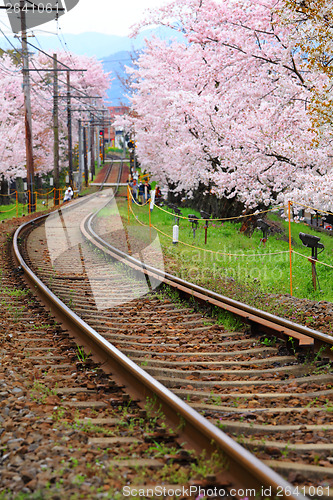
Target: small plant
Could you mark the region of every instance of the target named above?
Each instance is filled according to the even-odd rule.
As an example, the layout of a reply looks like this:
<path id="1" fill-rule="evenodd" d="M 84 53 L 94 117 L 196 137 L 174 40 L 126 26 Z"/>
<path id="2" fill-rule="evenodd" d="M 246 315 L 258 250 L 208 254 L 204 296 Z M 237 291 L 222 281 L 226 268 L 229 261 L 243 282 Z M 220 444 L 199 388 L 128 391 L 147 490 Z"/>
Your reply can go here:
<path id="1" fill-rule="evenodd" d="M 149 447 L 145 452 L 146 454 L 151 455 L 152 455 L 157 458 L 159 457 L 163 457 L 166 455 L 170 455 L 175 454 L 180 450 L 172 446 L 171 448 L 166 445 L 168 444 L 163 443 L 159 443 L 155 441 L 154 440 L 154 444 Z"/>
<path id="2" fill-rule="evenodd" d="M 70 297 L 68 301 L 68 305 L 70 309 L 71 308 L 75 307 L 75 302 L 74 304 L 73 296 L 75 292 L 74 290 L 70 290 L 69 293 L 70 293 Z"/>
<path id="3" fill-rule="evenodd" d="M 328 412 L 333 412 L 333 404 L 328 402 L 328 399 L 325 406 L 325 410 Z"/>
<path id="4" fill-rule="evenodd" d="M 207 460 L 205 449 L 197 458 L 197 463 L 192 463 L 191 466 L 192 472 L 197 476 L 206 478 L 208 475 L 215 474 L 217 469 L 227 469 L 228 465 L 227 458 L 220 453 L 216 451 L 212 453 L 211 457 Z"/>
<path id="5" fill-rule="evenodd" d="M 317 396 L 316 398 L 309 402 L 306 406 L 306 408 L 308 408 L 312 406 L 317 402 L 319 398 Z"/>
<path id="6" fill-rule="evenodd" d="M 263 338 L 260 340 L 261 344 L 265 345 L 266 346 L 275 346 L 276 342 L 276 338 L 275 336 L 270 338 L 267 337 Z"/>
<path id="7" fill-rule="evenodd" d="M 65 409 L 62 407 L 57 407 L 55 411 L 54 411 L 52 416 L 53 420 L 58 422 L 62 420 L 64 417 L 65 413 Z"/>
<path id="8" fill-rule="evenodd" d="M 146 400 L 145 408 L 147 417 L 147 419 L 152 427 L 153 429 L 156 425 L 159 419 L 163 420 L 166 418 L 165 417 L 161 409 L 161 404 L 160 407 L 156 409 L 156 398 L 150 399 L 152 398 L 147 397 Z"/>
<path id="9" fill-rule="evenodd" d="M 47 397 L 54 395 L 58 394 L 57 393 L 56 389 L 51 389 L 47 387 L 38 381 L 36 379 L 31 390 L 32 399 L 40 403 L 44 404 L 45 401 Z"/>
<path id="10" fill-rule="evenodd" d="M 236 440 L 239 444 L 243 444 L 245 442 L 245 438 L 244 434 L 240 434 L 236 436 Z"/>
<path id="11" fill-rule="evenodd" d="M 296 346 L 295 341 L 293 337 L 289 336 L 288 339 L 288 341 L 291 347 L 291 349 L 294 355 L 296 355 Z"/>
<path id="12" fill-rule="evenodd" d="M 288 441 L 288 443 L 281 452 L 282 456 L 286 458 L 290 452 L 291 450 L 292 452 L 292 448 L 290 448 L 290 444 Z"/>
<path id="13" fill-rule="evenodd" d="M 231 331 L 236 331 L 242 328 L 242 324 L 240 320 L 234 315 L 228 311 L 226 311 L 216 307 L 213 308 L 212 314 L 216 319 L 217 324 L 220 325 L 224 326 L 225 329 Z"/>
<path id="14" fill-rule="evenodd" d="M 222 431 L 226 430 L 227 427 L 226 424 L 223 423 L 221 418 L 216 422 L 216 426 L 222 430 L 224 430 Z"/>
<path id="15" fill-rule="evenodd" d="M 322 345 L 317 352 L 313 360 L 312 364 L 313 364 L 320 360 L 321 354 L 325 351 L 326 347 L 327 346 Z"/>
<path id="16" fill-rule="evenodd" d="M 80 474 L 76 476 L 75 477 L 72 482 L 75 485 L 79 486 L 83 484 L 86 478 L 86 477 L 87 476 Z"/>
<path id="17" fill-rule="evenodd" d="M 91 354 L 91 352 L 90 351 L 87 355 L 85 352 L 83 348 L 77 345 L 77 350 L 76 354 L 79 361 L 84 364 L 86 363 L 88 359 Z"/>

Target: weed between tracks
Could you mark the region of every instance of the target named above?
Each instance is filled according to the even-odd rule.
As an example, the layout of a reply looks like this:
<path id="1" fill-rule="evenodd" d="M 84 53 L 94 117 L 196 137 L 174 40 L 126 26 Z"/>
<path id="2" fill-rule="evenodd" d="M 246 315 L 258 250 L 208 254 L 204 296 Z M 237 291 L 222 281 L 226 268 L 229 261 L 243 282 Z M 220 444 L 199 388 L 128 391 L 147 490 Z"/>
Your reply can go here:
<path id="1" fill-rule="evenodd" d="M 160 286 L 159 290 L 153 292 L 152 296 L 157 298 L 163 301 L 167 299 L 171 301 L 177 308 L 186 308 L 190 312 L 196 312 L 204 314 L 208 319 L 202 322 L 206 326 L 210 326 L 214 324 L 221 325 L 228 331 L 234 331 L 241 330 L 243 327 L 242 322 L 235 316 L 233 314 L 214 306 L 207 308 L 201 306 L 191 297 L 185 300 L 181 298 L 177 290 L 174 289 L 168 285 L 163 285 Z M 215 322 L 210 322 L 209 317 L 213 318 Z"/>

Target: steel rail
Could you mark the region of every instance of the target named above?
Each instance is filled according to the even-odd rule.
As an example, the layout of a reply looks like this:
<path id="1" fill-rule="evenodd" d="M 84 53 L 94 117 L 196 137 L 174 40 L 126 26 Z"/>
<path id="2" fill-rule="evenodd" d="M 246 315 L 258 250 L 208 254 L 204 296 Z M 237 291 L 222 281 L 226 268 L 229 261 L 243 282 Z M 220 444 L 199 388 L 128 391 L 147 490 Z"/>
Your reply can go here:
<path id="1" fill-rule="evenodd" d="M 112 159 L 111 162 L 107 169 L 106 174 L 105 173 L 104 179 L 101 184 L 98 191 L 101 191 L 106 183 L 107 180 L 112 170 L 114 163 Z"/>
<path id="2" fill-rule="evenodd" d="M 115 196 L 118 193 L 123 169 L 123 159 L 122 159 L 120 164 L 119 167 L 117 181 L 117 185 L 115 191 Z"/>
<path id="3" fill-rule="evenodd" d="M 64 323 L 72 335 L 80 340 L 93 352 L 95 357 L 103 363 L 103 368 L 108 372 L 112 373 L 116 381 L 124 382 L 132 397 L 137 398 L 144 406 L 148 397 L 159 407 L 172 426 L 178 428 L 180 441 L 197 450 L 205 449 L 208 454 L 218 451 L 223 461 L 221 472 L 218 476 L 223 485 L 231 485 L 235 490 L 235 497 L 247 496 L 251 497 L 262 496 L 262 488 L 269 488 L 272 496 L 278 495 L 282 499 L 303 500 L 307 497 L 294 492 L 294 487 L 286 481 L 278 474 L 268 467 L 189 406 L 127 357 L 106 340 L 70 309 L 38 278 L 25 262 L 19 248 L 18 241 L 22 233 L 30 227 L 31 222 L 27 222 L 16 230 L 13 240 L 13 249 L 16 260 L 21 267 L 27 280 L 36 293 L 58 319 Z M 34 220 L 34 223 L 43 220 L 47 215 Z"/>
<path id="4" fill-rule="evenodd" d="M 253 307 L 199 286 L 146 264 L 112 246 L 104 240 L 93 230 L 92 225 L 93 221 L 97 214 L 93 214 L 87 217 L 82 227 L 86 238 L 93 240 L 102 249 L 106 250 L 112 256 L 135 269 L 160 280 L 184 293 L 188 296 L 192 296 L 205 303 L 213 305 L 224 309 L 240 317 L 243 321 L 255 329 L 260 329 L 281 337 L 286 338 L 286 336 L 295 338 L 299 343 L 299 345 L 313 345 L 316 351 L 321 349 L 321 353 L 333 360 L 333 337 L 318 331 Z"/>

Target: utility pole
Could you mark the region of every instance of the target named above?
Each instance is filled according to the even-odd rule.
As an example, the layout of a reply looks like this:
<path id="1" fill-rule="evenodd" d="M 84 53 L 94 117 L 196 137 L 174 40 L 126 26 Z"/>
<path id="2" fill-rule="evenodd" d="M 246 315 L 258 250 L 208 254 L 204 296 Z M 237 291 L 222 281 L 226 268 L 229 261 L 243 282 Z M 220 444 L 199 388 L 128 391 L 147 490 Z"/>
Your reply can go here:
<path id="1" fill-rule="evenodd" d="M 74 189 L 73 166 L 73 162 L 72 139 L 72 131 L 71 108 L 71 104 L 70 81 L 70 71 L 67 71 L 67 117 L 68 139 L 68 151 L 69 173 L 69 180 L 70 186 Z"/>
<path id="2" fill-rule="evenodd" d="M 102 143 L 102 160 L 104 165 L 105 161 L 105 130 L 104 128 L 102 129 L 103 133 L 101 137 Z"/>
<path id="3" fill-rule="evenodd" d="M 53 178 L 54 176 L 55 199 L 55 204 L 58 205 L 60 204 L 60 194 L 59 171 L 59 132 L 58 109 L 58 75 L 57 68 L 58 70 L 57 61 L 57 55 L 53 54 L 54 85 L 53 92 L 54 92 L 53 99 L 53 119 L 54 141 L 54 171 Z"/>
<path id="4" fill-rule="evenodd" d="M 83 129 L 83 139 L 84 157 L 84 171 L 85 183 L 85 187 L 88 187 L 89 183 L 88 178 L 88 171 L 87 152 L 87 137 L 86 130 L 87 132 L 87 127 L 84 126 Z"/>
<path id="5" fill-rule="evenodd" d="M 20 15 L 21 21 L 22 43 L 23 71 L 23 81 L 24 101 L 25 115 L 26 159 L 27 181 L 27 186 L 30 193 L 30 201 L 28 208 L 29 213 L 32 213 L 36 211 L 36 205 L 34 191 L 34 165 L 33 158 L 32 135 L 32 123 L 31 108 L 30 87 L 29 66 L 27 42 L 26 21 L 24 7 L 25 3 L 24 0 L 20 0 Z"/>
<path id="6" fill-rule="evenodd" d="M 87 124 L 87 164 L 88 176 L 90 171 L 89 181 L 93 180 L 92 179 L 91 170 L 91 123 L 90 120 Z"/>
<path id="7" fill-rule="evenodd" d="M 78 189 L 80 193 L 82 186 L 83 162 L 82 159 L 82 130 L 81 119 L 79 119 L 78 121 L 79 145 L 79 152 L 78 150 L 79 158 L 79 170 Z"/>
<path id="8" fill-rule="evenodd" d="M 98 130 L 98 128 L 97 126 L 95 131 L 96 137 L 96 142 L 95 140 L 96 148 L 96 153 L 98 165 L 99 168 L 101 166 L 100 149 L 100 138 Z"/>
<path id="9" fill-rule="evenodd" d="M 92 125 L 90 129 L 91 143 L 91 171 L 93 178 L 95 175 L 95 152 L 94 141 L 95 137 L 94 130 L 95 128 L 93 124 Z M 91 114 L 91 123 L 93 120 L 93 118 Z"/>

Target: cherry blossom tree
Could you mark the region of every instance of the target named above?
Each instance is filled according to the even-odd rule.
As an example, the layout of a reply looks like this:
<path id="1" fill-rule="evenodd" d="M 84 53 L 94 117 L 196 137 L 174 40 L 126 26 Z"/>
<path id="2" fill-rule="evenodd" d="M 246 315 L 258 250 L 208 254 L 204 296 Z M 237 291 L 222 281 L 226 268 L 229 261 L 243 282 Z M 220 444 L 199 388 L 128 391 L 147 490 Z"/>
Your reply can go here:
<path id="1" fill-rule="evenodd" d="M 21 147 L 24 130 L 21 123 L 23 115 L 22 75 L 20 71 L 14 64 L 10 56 L 4 54 L 0 62 L 0 100 L 1 104 L 0 111 L 0 175 L 4 180 L 8 180 L 13 177 L 24 175 L 24 167 L 23 169 L 25 151 Z"/>
<path id="2" fill-rule="evenodd" d="M 284 200 L 285 196 L 298 196 L 305 191 L 309 199 L 313 185 L 320 186 L 331 179 L 331 135 L 328 129 L 321 130 L 320 141 L 312 126 L 307 109 L 312 98 L 311 89 L 322 82 L 325 77 L 317 68 L 310 71 L 304 62 L 304 53 L 295 45 L 290 26 L 281 21 L 282 0 L 268 0 L 264 3 L 254 0 L 227 0 L 218 3 L 213 0 L 177 0 L 161 9 L 149 12 L 145 20 L 135 27 L 134 35 L 143 27 L 153 24 L 162 24 L 183 32 L 184 42 L 167 43 L 156 38 L 146 42 L 146 49 L 139 58 L 137 67 L 133 72 L 133 125 L 136 135 L 139 160 L 159 182 L 173 186 L 174 191 L 192 197 L 199 189 L 213 209 L 213 199 L 221 199 L 225 216 L 239 203 L 247 211 Z M 327 203 L 319 196 L 318 202 Z"/>
<path id="3" fill-rule="evenodd" d="M 332 95 L 333 73 L 333 59 L 332 55 L 333 45 L 333 21 L 332 4 L 327 0 L 318 0 L 315 2 L 308 0 L 284 0 L 280 14 L 281 20 L 290 30 L 290 37 L 293 41 L 294 45 L 304 54 L 304 64 L 310 72 L 314 70 L 322 74 L 322 79 L 316 82 L 311 89 L 312 95 L 309 108 L 313 129 L 320 136 L 322 128 L 326 125 L 332 123 L 333 96 Z"/>
<path id="4" fill-rule="evenodd" d="M 75 110 L 72 114 L 73 132 L 74 141 L 78 141 L 78 119 L 89 119 L 89 111 L 93 112 L 95 108 L 100 108 L 107 95 L 106 92 L 110 85 L 110 79 L 108 74 L 104 72 L 102 64 L 95 57 L 80 56 L 69 52 L 57 51 L 58 69 L 69 67 L 76 70 L 81 69 L 85 71 L 72 71 L 70 75 L 70 89 L 72 106 Z M 50 158 L 51 168 L 53 164 L 53 131 L 52 126 L 53 90 L 49 88 L 53 81 L 53 72 L 47 73 L 45 69 L 53 67 L 53 60 L 41 52 L 33 63 L 36 69 L 43 69 L 43 72 L 37 73 L 36 81 L 42 91 L 39 96 L 35 96 L 35 105 L 33 105 L 33 118 L 36 123 L 32 125 L 38 129 L 39 122 L 43 124 L 42 131 L 36 133 L 41 145 L 41 149 Z M 67 116 L 66 103 L 67 87 L 66 72 L 59 72 L 58 80 L 59 90 L 59 128 L 62 165 L 65 165 L 67 153 Z M 78 109 L 87 111 L 79 112 Z"/>
<path id="5" fill-rule="evenodd" d="M 24 112 L 24 101 L 22 87 L 22 75 L 18 55 L 11 56 L 3 52 L 0 61 L 0 178 L 6 181 L 26 176 Z M 31 73 L 31 101 L 32 115 L 33 149 L 35 171 L 37 175 L 47 173 L 53 169 L 53 125 L 52 121 L 53 103 L 53 72 L 35 71 Z M 96 106 L 95 96 L 102 97 L 98 100 L 97 107 L 101 107 L 101 100 L 106 97 L 106 91 L 110 84 L 110 77 L 104 71 L 101 63 L 94 58 L 75 55 L 67 52 L 57 52 L 60 69 L 61 62 L 74 69 L 86 69 L 86 71 L 71 72 L 71 92 L 73 107 L 91 110 Z M 67 122 L 66 101 L 59 97 L 59 119 L 60 141 L 63 165 L 67 155 Z M 53 60 L 45 54 L 38 54 L 31 57 L 29 66 L 36 70 L 44 70 L 53 67 Z M 66 72 L 59 76 L 59 92 L 60 96 L 66 95 Z M 73 125 L 77 124 L 80 114 L 76 111 L 73 115 Z M 77 139 L 77 127 L 74 127 L 74 140 Z M 80 101 L 79 96 L 86 97 Z M 86 112 L 84 118 L 88 117 Z"/>

